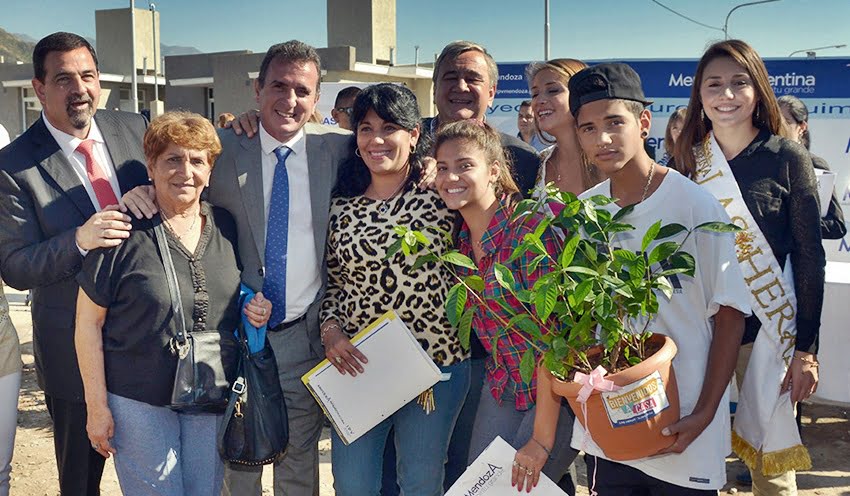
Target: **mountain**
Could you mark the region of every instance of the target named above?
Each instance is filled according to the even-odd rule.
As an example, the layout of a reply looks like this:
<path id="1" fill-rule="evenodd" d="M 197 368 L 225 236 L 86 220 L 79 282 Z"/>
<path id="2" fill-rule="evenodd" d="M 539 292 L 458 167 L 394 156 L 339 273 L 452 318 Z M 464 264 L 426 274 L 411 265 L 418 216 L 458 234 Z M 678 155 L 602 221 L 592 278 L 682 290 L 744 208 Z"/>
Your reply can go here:
<path id="1" fill-rule="evenodd" d="M 26 34 L 22 33 L 10 33 L 14 36 L 18 38 L 23 41 L 35 44 L 38 40 Z"/>
<path id="2" fill-rule="evenodd" d="M 31 57 L 33 49 L 37 40 L 25 34 L 15 33 L 10 33 L 0 28 L 0 56 L 4 56 L 7 63 L 13 63 L 18 60 L 27 63 L 31 62 Z M 188 46 L 167 45 L 160 43 L 161 56 L 199 54 L 203 52 L 194 47 Z M 86 36 L 86 40 L 94 46 L 96 46 L 96 39 Z"/>
<path id="3" fill-rule="evenodd" d="M 13 63 L 18 60 L 26 63 L 31 61 L 31 56 L 35 43 L 30 42 L 23 40 L 19 37 L 0 28 L 0 56 L 4 56 L 6 63 Z"/>
<path id="4" fill-rule="evenodd" d="M 163 44 L 160 44 L 162 56 L 185 55 L 199 54 L 204 53 L 194 47 L 188 46 L 175 46 Z"/>

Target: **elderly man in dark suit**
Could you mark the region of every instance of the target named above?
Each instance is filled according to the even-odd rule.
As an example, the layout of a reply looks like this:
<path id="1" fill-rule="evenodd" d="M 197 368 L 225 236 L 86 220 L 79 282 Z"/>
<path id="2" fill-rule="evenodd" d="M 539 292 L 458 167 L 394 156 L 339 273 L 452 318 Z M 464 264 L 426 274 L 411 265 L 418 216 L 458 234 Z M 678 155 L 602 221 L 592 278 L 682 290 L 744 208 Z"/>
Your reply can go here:
<path id="1" fill-rule="evenodd" d="M 117 245 L 129 235 L 130 218 L 117 210 L 117 203 L 122 193 L 147 181 L 142 148 L 145 120 L 138 115 L 100 110 L 95 114 L 100 96 L 99 73 L 95 51 L 85 39 L 75 34 L 59 32 L 38 41 L 33 54 L 34 76 L 32 84 L 44 110 L 41 118 L 21 136 L 0 152 L 0 270 L 6 282 L 16 289 L 33 289 L 32 312 L 36 370 L 53 423 L 54 439 L 62 495 L 97 495 L 105 459 L 92 448 L 87 435 L 84 393 L 74 347 L 75 306 L 78 287 L 75 278 L 85 254 L 92 249 Z"/>

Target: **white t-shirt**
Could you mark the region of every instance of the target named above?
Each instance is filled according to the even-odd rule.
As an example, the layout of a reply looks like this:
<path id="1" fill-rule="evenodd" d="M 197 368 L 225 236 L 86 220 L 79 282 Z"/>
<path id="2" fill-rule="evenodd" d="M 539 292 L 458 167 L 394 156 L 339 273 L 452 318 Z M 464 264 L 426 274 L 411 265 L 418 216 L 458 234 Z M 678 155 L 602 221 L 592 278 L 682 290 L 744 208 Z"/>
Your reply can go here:
<path id="1" fill-rule="evenodd" d="M 670 336 L 677 343 L 678 353 L 673 361 L 679 392 L 681 417 L 693 411 L 703 386 L 710 347 L 714 332 L 713 317 L 721 305 L 737 309 L 746 315 L 750 313 L 748 292 L 736 258 L 733 234 L 695 232 L 686 242 L 682 250 L 693 255 L 696 261 L 694 278 L 681 274 L 669 277 L 675 292 L 669 301 L 663 294 L 659 295 L 659 311 L 649 329 L 653 332 Z M 704 490 L 720 489 L 726 483 L 725 458 L 731 451 L 730 419 L 727 388 L 713 420 L 683 453 L 665 455 L 620 463 L 631 466 L 657 479 L 681 486 Z M 709 192 L 670 169 L 658 189 L 622 220 L 637 229 L 615 236 L 616 247 L 638 252 L 644 234 L 651 225 L 661 219 L 662 225 L 678 223 L 690 228 L 709 221 L 730 222 L 728 215 L 719 203 Z M 611 196 L 609 179 L 582 194 L 581 198 L 599 195 Z M 573 448 L 581 449 L 585 431 L 579 422 L 575 422 L 572 443 Z M 586 440 L 585 453 L 605 458 L 601 450 L 590 440 Z M 661 241 L 680 241 L 685 236 L 684 231 L 676 236 L 651 243 L 648 252 Z M 613 203 L 605 207 L 614 212 L 620 208 Z"/>

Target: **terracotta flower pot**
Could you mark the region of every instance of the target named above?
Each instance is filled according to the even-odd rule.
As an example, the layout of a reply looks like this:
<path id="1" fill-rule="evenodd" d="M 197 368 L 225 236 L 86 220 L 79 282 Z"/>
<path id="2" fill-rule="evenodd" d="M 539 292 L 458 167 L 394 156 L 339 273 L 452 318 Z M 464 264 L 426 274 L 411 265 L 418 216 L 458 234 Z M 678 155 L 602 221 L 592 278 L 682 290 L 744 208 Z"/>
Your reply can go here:
<path id="1" fill-rule="evenodd" d="M 582 385 L 575 382 L 565 382 L 553 377 L 545 367 L 541 367 L 551 380 L 553 392 L 567 399 L 576 417 L 589 433 L 593 440 L 603 451 L 606 457 L 613 460 L 633 460 L 653 455 L 676 442 L 676 436 L 662 436 L 661 429 L 679 420 L 680 414 L 678 390 L 672 362 L 678 348 L 670 337 L 659 334 L 655 334 L 649 338 L 649 343 L 664 341 L 660 350 L 637 365 L 605 377 L 621 388 L 617 391 L 602 393 L 595 389 L 586 402 L 587 420 L 582 413 L 582 407 L 577 398 Z M 589 350 L 588 356 L 593 356 L 594 350 Z M 597 354 L 601 352 L 600 348 L 595 350 Z"/>

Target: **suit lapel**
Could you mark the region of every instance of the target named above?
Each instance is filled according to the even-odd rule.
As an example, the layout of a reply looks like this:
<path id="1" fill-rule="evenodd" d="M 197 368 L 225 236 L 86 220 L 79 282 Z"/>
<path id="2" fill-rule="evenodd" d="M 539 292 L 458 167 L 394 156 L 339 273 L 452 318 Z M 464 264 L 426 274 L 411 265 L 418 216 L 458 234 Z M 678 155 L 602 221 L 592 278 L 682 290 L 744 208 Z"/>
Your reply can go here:
<path id="1" fill-rule="evenodd" d="M 145 183 L 144 177 L 139 177 L 140 170 L 144 171 L 144 163 L 140 169 L 136 164 L 137 160 L 131 149 L 125 133 L 119 120 L 109 113 L 97 112 L 94 117 L 103 138 L 114 167 L 122 194 L 136 185 Z"/>
<path id="2" fill-rule="evenodd" d="M 336 179 L 329 174 L 332 157 L 324 145 L 324 141 L 321 135 L 309 133 L 305 135 L 308 164 L 308 175 L 309 179 L 314 238 L 317 256 L 322 260 L 325 253 L 325 246 L 329 216 L 331 190 L 330 183 Z"/>
<path id="3" fill-rule="evenodd" d="M 235 168 L 242 201 L 262 265 L 264 265 L 265 216 L 264 197 L 262 173 L 262 151 L 259 138 L 249 139 L 244 135 L 240 140 L 241 148 L 236 159 Z"/>
<path id="4" fill-rule="evenodd" d="M 45 158 L 40 161 L 40 166 L 55 182 L 59 191 L 66 194 L 86 220 L 92 216 L 96 211 L 86 191 L 84 186 L 75 172 L 72 165 L 48 130 L 41 118 L 34 125 L 34 141 L 39 148 L 37 155 Z"/>

